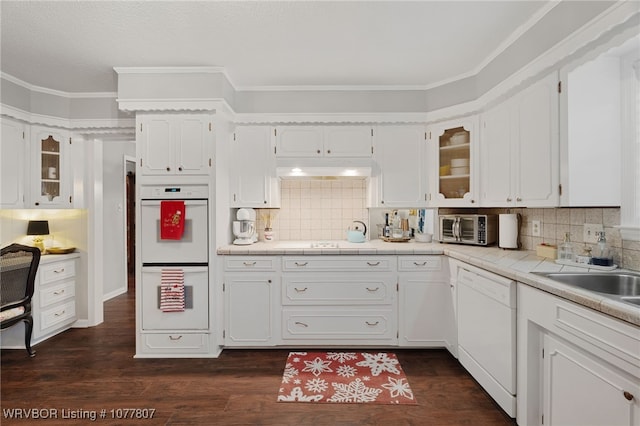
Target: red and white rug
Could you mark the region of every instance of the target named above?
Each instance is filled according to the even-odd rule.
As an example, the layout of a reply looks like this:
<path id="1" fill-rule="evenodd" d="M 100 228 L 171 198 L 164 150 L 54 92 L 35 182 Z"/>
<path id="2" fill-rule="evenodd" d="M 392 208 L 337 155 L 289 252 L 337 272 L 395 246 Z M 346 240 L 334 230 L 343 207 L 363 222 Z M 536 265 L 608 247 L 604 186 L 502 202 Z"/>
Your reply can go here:
<path id="1" fill-rule="evenodd" d="M 400 404 L 417 404 L 406 377 L 395 354 L 390 353 L 330 352 L 291 352 L 288 356 L 277 400 L 281 402 L 349 403 Z"/>

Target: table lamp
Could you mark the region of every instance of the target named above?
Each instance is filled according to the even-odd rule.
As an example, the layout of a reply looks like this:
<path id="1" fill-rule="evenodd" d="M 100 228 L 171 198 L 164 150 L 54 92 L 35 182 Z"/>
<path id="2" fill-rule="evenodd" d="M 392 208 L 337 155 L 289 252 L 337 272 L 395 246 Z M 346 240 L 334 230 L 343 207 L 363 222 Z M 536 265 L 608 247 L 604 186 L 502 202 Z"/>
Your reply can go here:
<path id="1" fill-rule="evenodd" d="M 42 235 L 49 235 L 49 226 L 47 220 L 32 220 L 28 222 L 27 235 L 33 236 L 33 246 L 39 248 L 42 253 L 45 250 Z"/>

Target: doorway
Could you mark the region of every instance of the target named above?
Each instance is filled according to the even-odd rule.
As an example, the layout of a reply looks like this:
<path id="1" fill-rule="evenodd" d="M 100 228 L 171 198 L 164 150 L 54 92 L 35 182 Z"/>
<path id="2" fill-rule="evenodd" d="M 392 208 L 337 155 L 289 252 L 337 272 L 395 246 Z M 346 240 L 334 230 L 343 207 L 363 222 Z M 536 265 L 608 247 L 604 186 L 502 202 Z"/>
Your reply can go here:
<path id="1" fill-rule="evenodd" d="M 125 189 L 126 211 L 126 259 L 127 281 L 127 291 L 135 293 L 135 216 L 136 207 L 135 202 L 136 197 L 135 186 L 136 175 L 135 170 L 136 163 L 134 159 L 125 158 Z"/>

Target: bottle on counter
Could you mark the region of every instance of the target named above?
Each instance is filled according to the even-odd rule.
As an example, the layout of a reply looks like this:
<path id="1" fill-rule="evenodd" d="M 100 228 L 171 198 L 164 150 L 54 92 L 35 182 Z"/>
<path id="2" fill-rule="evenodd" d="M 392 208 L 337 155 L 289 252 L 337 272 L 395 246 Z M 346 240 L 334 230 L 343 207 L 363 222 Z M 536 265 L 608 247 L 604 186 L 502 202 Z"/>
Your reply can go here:
<path id="1" fill-rule="evenodd" d="M 595 247 L 593 251 L 592 264 L 600 266 L 613 266 L 613 258 L 609 247 L 606 241 L 605 232 L 598 232 L 598 239 Z"/>
<path id="2" fill-rule="evenodd" d="M 563 243 L 559 245 L 557 255 L 557 260 L 570 261 L 572 262 L 575 261 L 575 255 L 573 243 L 571 241 L 569 232 L 566 232 L 565 234 Z"/>
<path id="3" fill-rule="evenodd" d="M 389 221 L 389 213 L 385 213 L 385 224 L 383 230 L 383 236 L 387 238 L 389 238 L 391 235 L 391 227 Z"/>

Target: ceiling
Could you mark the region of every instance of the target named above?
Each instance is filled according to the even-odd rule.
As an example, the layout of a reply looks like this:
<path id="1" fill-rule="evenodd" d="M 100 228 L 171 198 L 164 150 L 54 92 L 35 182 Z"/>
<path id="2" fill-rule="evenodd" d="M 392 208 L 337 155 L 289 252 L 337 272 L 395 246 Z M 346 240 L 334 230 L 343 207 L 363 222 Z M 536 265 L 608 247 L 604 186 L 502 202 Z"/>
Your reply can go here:
<path id="1" fill-rule="evenodd" d="M 1 71 L 31 85 L 66 92 L 116 92 L 118 78 L 112 67 L 173 66 L 222 66 L 236 89 L 253 90 L 286 86 L 430 87 L 475 73 L 519 34 L 520 30 L 550 7 L 546 1 L 258 1 L 12 1 L 1 0 Z"/>

